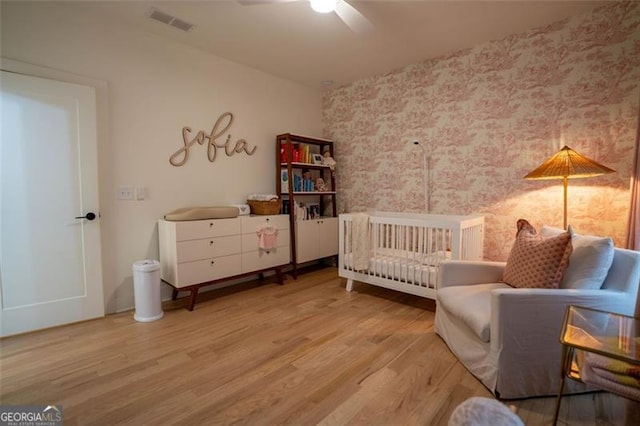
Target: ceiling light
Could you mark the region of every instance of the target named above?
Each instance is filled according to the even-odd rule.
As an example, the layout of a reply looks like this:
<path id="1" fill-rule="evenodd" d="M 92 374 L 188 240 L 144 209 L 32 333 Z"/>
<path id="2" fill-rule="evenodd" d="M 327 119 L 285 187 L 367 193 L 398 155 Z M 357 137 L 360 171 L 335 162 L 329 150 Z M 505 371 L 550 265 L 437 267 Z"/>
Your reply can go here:
<path id="1" fill-rule="evenodd" d="M 311 8 L 315 11 L 319 13 L 328 13 L 334 11 L 336 6 L 337 0 L 310 0 Z"/>

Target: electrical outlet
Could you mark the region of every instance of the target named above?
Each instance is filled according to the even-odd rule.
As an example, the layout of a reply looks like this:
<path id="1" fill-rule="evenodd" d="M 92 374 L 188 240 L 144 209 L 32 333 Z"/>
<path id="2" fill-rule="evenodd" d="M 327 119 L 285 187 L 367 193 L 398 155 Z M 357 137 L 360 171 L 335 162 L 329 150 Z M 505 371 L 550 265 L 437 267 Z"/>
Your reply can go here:
<path id="1" fill-rule="evenodd" d="M 134 200 L 134 190 L 132 186 L 120 186 L 118 189 L 118 200 Z"/>

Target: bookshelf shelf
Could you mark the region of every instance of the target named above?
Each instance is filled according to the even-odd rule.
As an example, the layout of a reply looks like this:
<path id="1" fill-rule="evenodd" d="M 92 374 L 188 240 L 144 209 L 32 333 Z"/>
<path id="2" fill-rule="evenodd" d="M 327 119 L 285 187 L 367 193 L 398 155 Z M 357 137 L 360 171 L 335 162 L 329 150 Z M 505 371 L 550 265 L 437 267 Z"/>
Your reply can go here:
<path id="1" fill-rule="evenodd" d="M 336 191 L 322 191 L 302 192 L 295 192 L 294 190 L 293 194 L 296 196 L 306 196 L 304 195 L 317 196 L 336 195 Z M 282 194 L 284 197 L 288 196 L 288 194 L 284 193 L 286 194 Z"/>

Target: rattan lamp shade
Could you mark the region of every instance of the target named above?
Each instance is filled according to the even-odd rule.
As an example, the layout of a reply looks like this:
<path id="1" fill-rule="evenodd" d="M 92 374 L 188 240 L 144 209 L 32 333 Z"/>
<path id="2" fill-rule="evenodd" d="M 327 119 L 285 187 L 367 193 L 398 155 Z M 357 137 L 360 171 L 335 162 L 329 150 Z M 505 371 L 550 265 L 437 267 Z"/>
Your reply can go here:
<path id="1" fill-rule="evenodd" d="M 615 171 L 588 158 L 580 154 L 566 145 L 560 151 L 548 159 L 539 166 L 524 177 L 526 179 L 542 180 L 545 179 L 578 178 L 591 177 L 615 172 Z"/>
<path id="2" fill-rule="evenodd" d="M 564 189 L 564 229 L 567 229 L 567 188 L 568 184 L 567 180 L 573 178 L 579 178 L 592 177 L 615 172 L 615 170 L 611 169 L 592 160 L 580 154 L 566 145 L 560 151 L 545 161 L 539 166 L 524 177 L 526 179 L 536 180 L 557 179 L 563 179 Z"/>

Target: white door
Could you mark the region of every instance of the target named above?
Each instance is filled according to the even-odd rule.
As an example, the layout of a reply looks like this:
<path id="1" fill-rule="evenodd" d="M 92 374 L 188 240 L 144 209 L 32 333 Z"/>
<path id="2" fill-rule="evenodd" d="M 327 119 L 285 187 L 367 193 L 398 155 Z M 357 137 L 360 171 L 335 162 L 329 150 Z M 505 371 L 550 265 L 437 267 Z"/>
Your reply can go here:
<path id="1" fill-rule="evenodd" d="M 96 116 L 95 88 L 10 73 L 2 71 L 0 81 L 0 300 L 1 307 L 0 336 L 9 335 L 104 316 L 98 202 Z"/>

